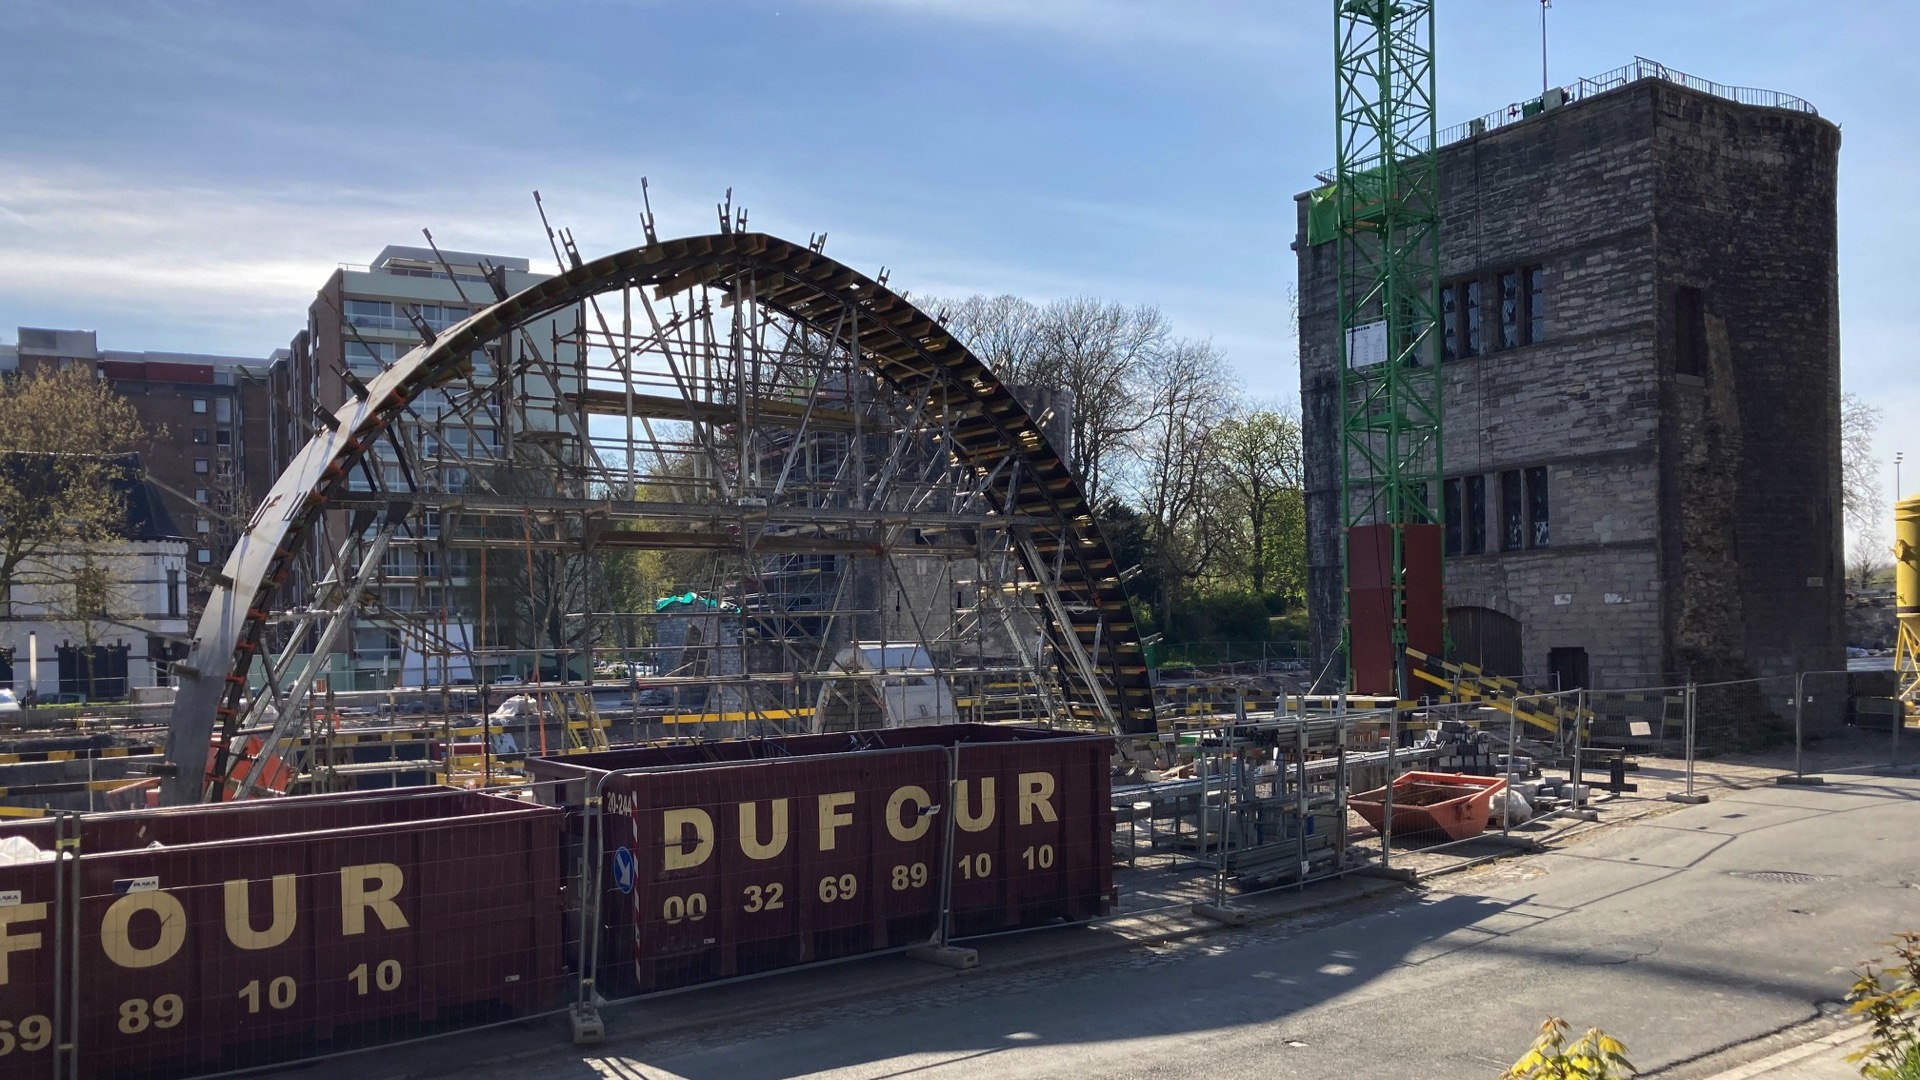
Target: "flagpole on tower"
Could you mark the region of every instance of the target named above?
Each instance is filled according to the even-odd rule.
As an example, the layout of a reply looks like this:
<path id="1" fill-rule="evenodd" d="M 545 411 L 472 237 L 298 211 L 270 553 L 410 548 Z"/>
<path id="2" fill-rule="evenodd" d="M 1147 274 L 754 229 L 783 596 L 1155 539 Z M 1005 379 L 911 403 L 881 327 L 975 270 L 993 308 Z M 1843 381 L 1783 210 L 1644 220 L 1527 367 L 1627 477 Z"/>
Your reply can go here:
<path id="1" fill-rule="evenodd" d="M 1542 91 L 1544 96 L 1549 88 L 1548 77 L 1548 49 L 1547 26 L 1547 13 L 1551 5 L 1551 0 L 1541 0 L 1541 46 L 1542 68 Z"/>

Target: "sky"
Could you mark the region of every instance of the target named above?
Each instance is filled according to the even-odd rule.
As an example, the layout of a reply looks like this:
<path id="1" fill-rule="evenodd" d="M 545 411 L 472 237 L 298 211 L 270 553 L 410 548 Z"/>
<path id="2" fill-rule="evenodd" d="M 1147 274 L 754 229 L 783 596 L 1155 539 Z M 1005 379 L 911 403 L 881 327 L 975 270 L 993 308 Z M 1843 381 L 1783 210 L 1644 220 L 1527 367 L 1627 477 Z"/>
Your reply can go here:
<path id="1" fill-rule="evenodd" d="M 1286 297 L 1293 278 L 1294 195 L 1333 162 L 1331 5 L 1323 0 L 525 0 L 225 3 L 0 1 L 0 336 L 21 325 L 97 330 L 103 347 L 264 356 L 293 336 L 315 291 L 338 263 L 367 263 L 386 243 L 418 244 L 424 226 L 443 247 L 548 260 L 531 191 L 590 256 L 640 244 L 640 181 L 647 177 L 662 236 L 710 232 L 727 188 L 754 228 L 796 239 L 828 232 L 827 253 L 916 294 L 1016 293 L 1040 301 L 1079 295 L 1161 307 L 1180 335 L 1213 340 L 1256 398 L 1296 399 L 1298 375 Z M 1883 410 L 1879 458 L 1909 453 L 1908 491 L 1920 485 L 1920 383 L 1907 345 L 1920 337 L 1908 256 L 1920 226 L 1920 204 L 1907 194 L 1920 167 L 1910 81 L 1920 8 L 1909 0 L 1557 0 L 1548 15 L 1549 75 L 1557 84 L 1619 68 L 1638 54 L 1716 82 L 1781 90 L 1805 98 L 1843 128 L 1840 213 L 1843 382 Z M 1437 53 L 1441 127 L 1539 92 L 1539 0 L 1439 0 Z"/>

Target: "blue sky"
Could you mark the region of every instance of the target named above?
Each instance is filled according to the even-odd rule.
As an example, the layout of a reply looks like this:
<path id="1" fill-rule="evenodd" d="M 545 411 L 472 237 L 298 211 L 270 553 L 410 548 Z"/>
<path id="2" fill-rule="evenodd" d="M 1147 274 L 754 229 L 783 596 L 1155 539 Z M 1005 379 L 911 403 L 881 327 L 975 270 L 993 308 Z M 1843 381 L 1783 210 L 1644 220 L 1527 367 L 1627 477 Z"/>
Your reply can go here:
<path id="1" fill-rule="evenodd" d="M 545 249 L 529 192 L 536 187 L 589 253 L 638 244 L 639 179 L 649 176 L 663 234 L 709 231 L 724 188 L 749 209 L 751 226 L 798 238 L 825 229 L 831 254 L 918 293 L 1016 292 L 1036 299 L 1083 295 L 1160 305 L 1181 333 L 1220 344 L 1256 397 L 1293 398 L 1298 381 L 1285 296 L 1292 277 L 1293 194 L 1331 161 L 1330 5 L 1322 0 L 703 0 L 699 2 L 72 3 L 0 0 L 0 335 L 20 324 L 98 329 L 105 347 L 264 354 L 292 336 L 314 291 L 337 262 L 364 263 L 386 243 L 418 243 L 423 224 L 447 247 L 540 257 Z M 1797 93 L 1842 125 L 1842 338 L 1847 383 L 1887 409 L 1881 455 L 1911 451 L 1910 491 L 1920 478 L 1920 396 L 1909 346 L 1920 334 L 1907 256 L 1920 214 L 1907 192 L 1920 166 L 1909 76 L 1920 5 L 1894 0 L 1817 4 L 1779 0 L 1558 0 L 1550 14 L 1551 77 L 1561 83 L 1646 56 L 1712 80 Z M 1538 92 L 1537 0 L 1442 0 L 1439 32 L 1442 126 Z"/>

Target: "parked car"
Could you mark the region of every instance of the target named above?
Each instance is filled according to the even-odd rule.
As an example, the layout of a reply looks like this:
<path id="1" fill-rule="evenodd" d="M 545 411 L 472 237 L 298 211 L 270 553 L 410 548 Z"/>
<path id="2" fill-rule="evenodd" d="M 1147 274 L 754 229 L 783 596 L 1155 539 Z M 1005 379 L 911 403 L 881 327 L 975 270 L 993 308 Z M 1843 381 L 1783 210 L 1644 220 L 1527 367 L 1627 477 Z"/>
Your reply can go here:
<path id="1" fill-rule="evenodd" d="M 0 689 L 0 713 L 16 713 L 21 711 L 21 706 L 13 691 L 9 689 Z"/>
<path id="2" fill-rule="evenodd" d="M 523 685 L 523 681 L 519 676 L 513 675 L 504 675 L 496 677 L 492 681 L 492 685 L 496 687 L 506 687 Z"/>

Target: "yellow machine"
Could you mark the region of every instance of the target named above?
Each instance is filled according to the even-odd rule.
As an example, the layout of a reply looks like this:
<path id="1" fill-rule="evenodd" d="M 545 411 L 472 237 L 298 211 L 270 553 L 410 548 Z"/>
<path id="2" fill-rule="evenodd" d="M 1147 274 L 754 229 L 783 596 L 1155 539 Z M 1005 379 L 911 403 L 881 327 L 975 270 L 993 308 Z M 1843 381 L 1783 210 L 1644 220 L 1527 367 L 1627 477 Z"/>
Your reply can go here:
<path id="1" fill-rule="evenodd" d="M 1897 632 L 1896 669 L 1899 681 L 1900 697 L 1907 705 L 1909 713 L 1920 711 L 1920 496 L 1895 503 L 1895 541 L 1894 539 Z"/>

